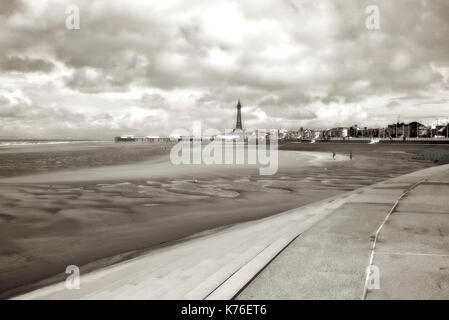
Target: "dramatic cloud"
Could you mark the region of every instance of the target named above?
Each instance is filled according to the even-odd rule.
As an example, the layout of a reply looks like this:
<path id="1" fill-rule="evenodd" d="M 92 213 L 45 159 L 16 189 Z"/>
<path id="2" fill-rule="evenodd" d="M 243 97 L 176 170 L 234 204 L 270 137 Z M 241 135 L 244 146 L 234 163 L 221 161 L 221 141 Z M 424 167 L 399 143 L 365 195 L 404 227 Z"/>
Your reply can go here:
<path id="1" fill-rule="evenodd" d="M 369 1 L 279 0 L 261 1 L 203 0 L 181 1 L 33 1 L 3 1 L 0 5 L 0 79 L 3 89 L 0 93 L 0 137 L 10 137 L 33 126 L 33 132 L 43 137 L 49 136 L 110 138 L 116 134 L 167 134 L 177 127 L 190 127 L 193 120 L 202 120 L 204 126 L 225 129 L 234 125 L 236 99 L 242 100 L 244 126 L 270 128 L 327 127 L 357 123 L 364 126 L 383 125 L 397 119 L 398 115 L 407 120 L 449 117 L 449 4 L 448 0 L 416 1 Z M 66 7 L 72 3 L 80 7 L 81 27 L 78 31 L 65 29 Z M 380 30 L 368 30 L 365 25 L 367 6 L 375 4 L 380 8 Z"/>
<path id="2" fill-rule="evenodd" d="M 2 61 L 0 63 L 0 70 L 7 71 L 30 72 L 50 72 L 53 68 L 53 64 L 43 59 L 30 59 L 26 57 L 25 58 L 17 57 L 7 57 Z"/>
<path id="3" fill-rule="evenodd" d="M 21 3 L 20 0 L 2 0 L 2 2 L 0 5 L 0 16 L 3 15 L 7 16 L 11 14 L 20 8 Z"/>

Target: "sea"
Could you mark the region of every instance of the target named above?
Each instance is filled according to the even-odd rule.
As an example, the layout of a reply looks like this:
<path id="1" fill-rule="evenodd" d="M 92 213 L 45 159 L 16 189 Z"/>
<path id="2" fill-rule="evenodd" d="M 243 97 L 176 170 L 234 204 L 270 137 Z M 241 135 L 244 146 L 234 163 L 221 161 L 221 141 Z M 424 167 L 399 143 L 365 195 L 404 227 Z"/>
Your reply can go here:
<path id="1" fill-rule="evenodd" d="M 62 140 L 57 139 L 53 140 L 49 139 L 0 139 L 0 147 L 13 146 L 39 145 L 44 144 L 44 145 L 61 144 L 85 143 L 100 142 L 109 142 L 111 141 L 99 140 Z"/>

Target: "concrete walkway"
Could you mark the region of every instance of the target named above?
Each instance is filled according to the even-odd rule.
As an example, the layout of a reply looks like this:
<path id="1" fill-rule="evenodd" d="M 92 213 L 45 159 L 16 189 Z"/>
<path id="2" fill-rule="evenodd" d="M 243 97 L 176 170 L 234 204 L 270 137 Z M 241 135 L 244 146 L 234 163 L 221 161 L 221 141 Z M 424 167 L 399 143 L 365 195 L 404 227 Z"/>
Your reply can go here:
<path id="1" fill-rule="evenodd" d="M 449 299 L 449 165 L 427 169 L 379 183 L 351 198 L 295 240 L 248 285 L 239 295 L 237 299 Z M 380 288 L 368 283 L 365 271 L 369 264 L 376 266 L 379 276 L 377 280 Z"/>
<path id="2" fill-rule="evenodd" d="M 449 197 L 449 165 L 424 170 L 351 192 L 267 218 L 197 235 L 169 246 L 154 250 L 145 255 L 81 276 L 81 288 L 77 290 L 67 290 L 62 282 L 16 297 L 20 299 L 233 299 L 291 299 L 430 298 L 449 298 Z M 365 270 L 373 256 L 372 263 L 380 269 L 380 289 L 367 291 L 364 296 L 365 280 Z M 373 251 L 373 239 L 377 245 Z"/>

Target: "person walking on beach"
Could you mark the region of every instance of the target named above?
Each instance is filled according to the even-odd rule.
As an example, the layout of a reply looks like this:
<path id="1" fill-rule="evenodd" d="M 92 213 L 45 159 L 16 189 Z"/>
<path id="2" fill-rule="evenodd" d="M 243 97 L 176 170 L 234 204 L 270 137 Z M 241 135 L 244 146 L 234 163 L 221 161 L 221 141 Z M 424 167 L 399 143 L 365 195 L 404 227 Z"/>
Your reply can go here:
<path id="1" fill-rule="evenodd" d="M 333 160 L 335 160 L 336 153 L 334 151 L 333 154 Z"/>
<path id="2" fill-rule="evenodd" d="M 350 159 L 351 161 L 353 157 L 353 156 L 352 152 L 351 151 L 349 155 Z"/>

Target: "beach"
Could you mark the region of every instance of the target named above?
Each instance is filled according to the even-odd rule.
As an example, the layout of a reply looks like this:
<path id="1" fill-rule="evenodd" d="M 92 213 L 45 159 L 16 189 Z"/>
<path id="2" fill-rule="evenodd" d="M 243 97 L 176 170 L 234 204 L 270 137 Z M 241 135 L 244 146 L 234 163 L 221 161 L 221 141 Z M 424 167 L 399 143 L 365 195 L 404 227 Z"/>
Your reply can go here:
<path id="1" fill-rule="evenodd" d="M 85 272 L 124 260 L 161 246 L 166 246 L 185 237 L 216 228 L 224 228 L 238 223 L 262 218 L 420 169 L 436 165 L 436 161 L 446 161 L 447 146 L 419 146 L 287 144 L 279 147 L 279 170 L 273 176 L 259 176 L 258 166 L 206 165 L 172 165 L 169 160 L 170 143 L 139 144 L 87 143 L 29 146 L 15 146 L 0 149 L 0 209 L 0 296 L 8 297 L 64 278 L 66 265 L 77 265 Z M 336 160 L 332 160 L 332 152 L 336 152 Z M 353 153 L 353 160 L 349 160 L 349 152 Z"/>

